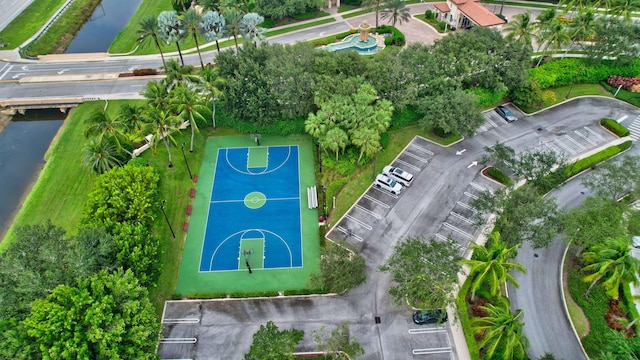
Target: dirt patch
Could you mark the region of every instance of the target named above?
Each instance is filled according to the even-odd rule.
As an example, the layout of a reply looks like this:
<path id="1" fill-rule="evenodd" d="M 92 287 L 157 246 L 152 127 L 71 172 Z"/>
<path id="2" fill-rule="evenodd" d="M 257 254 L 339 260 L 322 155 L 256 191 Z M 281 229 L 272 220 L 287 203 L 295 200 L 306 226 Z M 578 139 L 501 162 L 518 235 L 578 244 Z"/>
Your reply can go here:
<path id="1" fill-rule="evenodd" d="M 568 269 L 572 266 L 571 262 L 574 258 L 576 254 L 571 248 L 567 254 L 564 265 L 562 269 L 563 283 L 562 283 L 564 295 L 567 307 L 569 310 L 571 321 L 574 322 L 574 328 L 579 332 L 578 328 L 583 328 L 582 333 L 578 333 L 578 335 L 581 339 L 588 335 L 590 331 L 590 324 L 581 307 L 573 300 L 568 287 L 568 276 L 569 274 Z M 581 326 L 575 323 L 579 322 L 583 325 Z"/>

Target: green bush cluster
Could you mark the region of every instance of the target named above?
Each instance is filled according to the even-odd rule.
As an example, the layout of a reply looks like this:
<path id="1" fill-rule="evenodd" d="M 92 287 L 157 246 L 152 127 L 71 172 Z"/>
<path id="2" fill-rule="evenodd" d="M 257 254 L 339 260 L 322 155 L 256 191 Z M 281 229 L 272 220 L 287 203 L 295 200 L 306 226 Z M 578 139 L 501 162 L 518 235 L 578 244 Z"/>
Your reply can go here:
<path id="1" fill-rule="evenodd" d="M 507 90 L 505 89 L 501 91 L 493 91 L 485 88 L 477 87 L 473 87 L 468 90 L 468 92 L 472 93 L 476 96 L 477 100 L 476 104 L 480 107 L 485 108 L 490 107 L 500 102 L 507 94 Z"/>
<path id="2" fill-rule="evenodd" d="M 624 137 L 629 135 L 630 131 L 625 127 L 614 120 L 609 118 L 604 118 L 600 120 L 600 125 L 604 127 L 615 134 L 620 137 Z"/>
<path id="3" fill-rule="evenodd" d="M 640 317 L 640 314 L 637 309 L 635 305 L 635 301 L 632 293 L 631 292 L 630 284 L 622 284 L 622 290 L 623 296 L 620 297 L 620 301 L 621 305 L 625 307 L 628 311 L 628 315 L 631 321 L 635 319 Z M 634 326 L 637 333 L 640 327 L 637 322 Z"/>
<path id="4" fill-rule="evenodd" d="M 479 351 L 470 322 L 469 311 L 467 304 L 466 297 L 471 287 L 474 278 L 468 277 L 460 289 L 456 301 L 456 305 L 461 327 L 463 331 L 472 360 L 479 360 Z"/>
<path id="5" fill-rule="evenodd" d="M 538 67 L 529 70 L 529 77 L 537 82 L 542 89 L 553 87 L 565 86 L 574 83 L 596 83 L 607 80 L 611 75 L 617 75 L 630 77 L 637 76 L 640 72 L 640 59 L 636 59 L 628 65 L 617 65 L 610 61 L 605 61 L 595 64 L 590 63 L 587 59 L 579 58 L 563 58 L 565 59 L 555 60 Z"/>
<path id="6" fill-rule="evenodd" d="M 385 45 L 390 46 L 404 46 L 406 43 L 405 35 L 400 31 L 396 28 L 394 31 L 393 36 L 385 38 Z"/>
<path id="7" fill-rule="evenodd" d="M 295 134 L 300 134 L 305 133 L 304 128 L 304 124 L 305 118 L 301 118 L 287 121 L 283 120 L 275 121 L 274 123 L 267 126 L 259 126 L 253 123 L 243 121 L 239 121 L 226 112 L 222 106 L 218 106 L 216 110 L 216 125 L 219 126 L 232 128 L 241 132 L 248 133 L 254 133 L 280 135 L 285 136 Z M 210 118 L 207 114 L 203 114 L 206 119 Z"/>
<path id="8" fill-rule="evenodd" d="M 487 171 L 488 175 L 499 182 L 508 186 L 512 184 L 512 181 L 510 177 L 498 169 L 494 167 L 490 167 Z"/>
<path id="9" fill-rule="evenodd" d="M 390 129 L 399 129 L 410 125 L 414 125 L 418 123 L 420 116 L 414 106 L 408 106 L 400 111 L 396 110 L 393 114 L 390 123 Z"/>
<path id="10" fill-rule="evenodd" d="M 428 9 L 425 12 L 425 19 L 428 20 L 433 19 L 435 16 L 434 12 L 432 10 Z"/>
<path id="11" fill-rule="evenodd" d="M 338 40 L 343 39 L 347 36 L 351 34 L 350 30 L 340 33 L 334 35 L 316 39 L 309 41 L 309 43 L 315 47 L 323 46 L 328 45 L 334 43 Z"/>
<path id="12" fill-rule="evenodd" d="M 442 21 L 441 21 L 437 23 L 437 28 L 439 32 L 444 32 L 446 30 L 447 26 L 446 22 Z"/>

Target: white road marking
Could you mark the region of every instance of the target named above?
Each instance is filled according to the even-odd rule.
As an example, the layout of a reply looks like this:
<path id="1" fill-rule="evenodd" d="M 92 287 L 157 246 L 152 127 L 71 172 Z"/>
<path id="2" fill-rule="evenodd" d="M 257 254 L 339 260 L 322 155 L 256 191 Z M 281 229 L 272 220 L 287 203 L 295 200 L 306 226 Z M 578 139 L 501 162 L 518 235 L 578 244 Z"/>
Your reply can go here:
<path id="1" fill-rule="evenodd" d="M 414 349 L 412 350 L 412 354 L 415 355 L 424 355 L 435 354 L 452 353 L 452 348 L 450 347 L 442 347 L 440 348 L 434 348 Z"/>
<path id="2" fill-rule="evenodd" d="M 361 206 L 356 204 L 354 207 L 359 210 L 360 210 L 373 217 L 377 219 L 381 219 L 381 216 Z"/>
<path id="3" fill-rule="evenodd" d="M 450 215 L 453 217 L 463 221 L 467 223 L 471 224 L 475 223 L 473 221 L 467 218 L 462 215 L 452 211 L 451 210 Z"/>
<path id="4" fill-rule="evenodd" d="M 440 326 L 441 327 L 429 328 L 418 328 L 410 329 L 409 328 L 408 333 L 413 335 L 413 334 L 434 333 L 446 333 L 447 331 L 444 327 Z"/>
<path id="5" fill-rule="evenodd" d="M 484 187 L 480 185 L 475 183 L 476 182 L 471 182 L 470 185 L 475 188 L 479 190 L 485 192 L 483 191 L 487 191 L 487 188 Z"/>
<path id="6" fill-rule="evenodd" d="M 13 67 L 13 65 L 12 65 L 0 76 L 0 80 L 2 80 L 6 74 L 10 72 Z M 6 68 L 6 65 L 5 66 Z M 3 68 L 4 70 L 4 67 Z"/>
<path id="7" fill-rule="evenodd" d="M 391 207 L 387 204 L 377 199 L 365 194 L 365 195 L 362 196 L 367 199 L 380 205 L 385 208 L 389 208 Z"/>
<path id="8" fill-rule="evenodd" d="M 464 194 L 465 195 L 474 199 L 477 200 L 479 197 L 475 195 L 465 191 Z"/>
<path id="9" fill-rule="evenodd" d="M 571 142 L 577 146 L 580 150 L 585 150 L 586 148 L 585 146 L 579 143 L 571 137 L 569 135 L 565 134 L 565 138 L 566 138 Z"/>
<path id="10" fill-rule="evenodd" d="M 465 231 L 458 228 L 453 225 L 446 222 L 445 223 L 444 221 L 443 226 L 452 230 L 469 238 L 473 238 L 473 235 L 468 233 Z"/>
<path id="11" fill-rule="evenodd" d="M 427 163 L 428 163 L 428 159 L 425 159 L 421 157 L 420 156 L 407 151 L 403 152 L 403 154 L 405 154 L 422 162 Z"/>
<path id="12" fill-rule="evenodd" d="M 358 241 L 362 242 L 363 240 L 364 239 L 354 234 L 353 232 L 346 229 L 340 226 L 336 226 L 335 228 L 347 235 L 352 237 Z"/>
<path id="13" fill-rule="evenodd" d="M 583 139 L 593 146 L 597 146 L 597 143 L 592 140 L 586 135 L 582 133 L 577 130 L 574 130 L 574 134 L 575 133 Z"/>
<path id="14" fill-rule="evenodd" d="M 604 138 L 599 134 L 593 130 L 587 127 L 584 128 L 589 132 L 589 133 L 595 137 L 600 141 L 604 140 Z"/>
<path id="15" fill-rule="evenodd" d="M 457 200 L 457 204 L 464 208 L 465 208 L 474 212 L 474 213 L 478 213 L 476 212 L 478 211 L 469 205 L 465 203 L 458 201 Z"/>
<path id="16" fill-rule="evenodd" d="M 556 138 L 555 137 L 554 142 L 558 145 L 564 150 L 574 155 L 576 154 L 576 151 L 561 141 L 560 138 Z"/>
<path id="17" fill-rule="evenodd" d="M 399 159 L 398 159 L 395 161 L 401 164 L 406 167 L 408 167 L 416 171 L 420 171 L 422 170 L 418 167 L 414 165 L 408 163 Z"/>
<path id="18" fill-rule="evenodd" d="M 434 154 L 433 152 L 429 150 L 417 145 L 413 143 L 410 143 L 410 146 L 428 154 L 433 156 Z"/>
<path id="19" fill-rule="evenodd" d="M 372 228 L 371 226 L 358 219 L 357 219 L 352 216 L 347 214 L 345 217 L 346 218 L 360 225 L 366 229 L 370 231 Z"/>

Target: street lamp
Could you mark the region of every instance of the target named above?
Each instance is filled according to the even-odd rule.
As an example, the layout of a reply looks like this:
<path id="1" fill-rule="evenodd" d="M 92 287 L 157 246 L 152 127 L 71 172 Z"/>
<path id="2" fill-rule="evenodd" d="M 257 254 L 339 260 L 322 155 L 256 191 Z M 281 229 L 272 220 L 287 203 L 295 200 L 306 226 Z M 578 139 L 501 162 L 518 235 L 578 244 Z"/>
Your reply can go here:
<path id="1" fill-rule="evenodd" d="M 165 207 L 164 205 L 166 202 L 166 200 L 162 200 L 162 202 L 160 206 L 160 208 L 168 225 L 174 239 L 176 238 L 174 231 L 172 227 L 165 211 Z"/>
<path id="2" fill-rule="evenodd" d="M 189 175 L 191 180 L 193 180 L 193 177 L 187 160 L 186 157 L 184 149 L 185 147 L 185 143 L 182 143 L 181 149 L 182 151 L 183 158 L 185 162 Z"/>

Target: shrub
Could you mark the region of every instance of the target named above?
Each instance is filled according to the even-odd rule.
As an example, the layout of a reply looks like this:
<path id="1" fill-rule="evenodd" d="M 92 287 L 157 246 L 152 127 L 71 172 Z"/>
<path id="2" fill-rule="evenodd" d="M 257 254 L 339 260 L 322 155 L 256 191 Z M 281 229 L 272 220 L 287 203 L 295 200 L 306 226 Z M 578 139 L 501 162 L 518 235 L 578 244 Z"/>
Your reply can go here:
<path id="1" fill-rule="evenodd" d="M 432 10 L 428 9 L 425 12 L 425 19 L 429 20 L 434 18 L 434 14 Z"/>
<path id="2" fill-rule="evenodd" d="M 411 107 L 412 106 L 408 106 L 401 111 L 394 111 L 390 123 L 390 129 L 397 129 L 405 127 L 411 125 L 417 124 L 420 117 L 415 108 Z"/>
<path id="3" fill-rule="evenodd" d="M 440 32 L 444 32 L 447 26 L 446 22 L 442 21 L 440 21 L 439 23 L 438 21 L 437 27 Z"/>
<path id="4" fill-rule="evenodd" d="M 579 58 L 563 58 L 565 59 L 553 60 L 543 65 L 529 70 L 529 74 L 530 78 L 536 81 L 542 89 L 567 85 L 574 83 L 596 83 L 607 79 L 613 74 L 625 77 L 625 76 L 632 77 L 640 73 L 640 59 L 637 59 L 627 65 L 617 65 L 610 61 L 606 61 L 596 64 L 591 64 L 587 59 Z"/>
<path id="5" fill-rule="evenodd" d="M 625 90 L 636 92 L 640 92 L 640 78 L 636 77 L 625 77 L 616 75 L 612 75 L 607 79 L 607 83 L 612 86 L 617 88 L 621 86 Z"/>
<path id="6" fill-rule="evenodd" d="M 498 92 L 493 91 L 480 87 L 474 87 L 466 91 L 473 93 L 477 99 L 476 103 L 479 107 L 486 108 L 498 103 L 507 95 L 507 91 L 505 90 Z"/>
<path id="7" fill-rule="evenodd" d="M 157 70 L 155 69 L 145 68 L 143 69 L 137 69 L 133 70 L 133 75 L 136 76 L 157 75 Z"/>
<path id="8" fill-rule="evenodd" d="M 606 118 L 604 118 L 600 120 L 600 125 L 604 127 L 615 134 L 619 137 L 624 137 L 629 135 L 630 131 L 625 127 L 620 124 L 616 121 L 612 119 Z"/>
<path id="9" fill-rule="evenodd" d="M 388 46 L 404 46 L 406 43 L 405 35 L 400 31 L 396 28 L 393 34 L 393 36 L 385 38 L 385 45 Z"/>
<path id="10" fill-rule="evenodd" d="M 545 103 L 555 103 L 557 99 L 556 96 L 555 92 L 549 90 L 542 92 L 542 102 Z"/>
<path id="11" fill-rule="evenodd" d="M 378 34 L 382 34 L 391 33 L 392 31 L 392 27 L 388 25 L 380 25 L 377 29 L 376 27 L 376 31 Z"/>
<path id="12" fill-rule="evenodd" d="M 512 181 L 509 176 L 508 176 L 498 169 L 494 167 L 490 167 L 487 171 L 487 175 L 499 182 L 508 186 L 512 184 Z"/>

